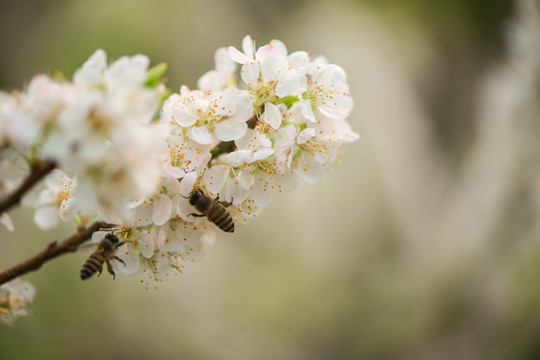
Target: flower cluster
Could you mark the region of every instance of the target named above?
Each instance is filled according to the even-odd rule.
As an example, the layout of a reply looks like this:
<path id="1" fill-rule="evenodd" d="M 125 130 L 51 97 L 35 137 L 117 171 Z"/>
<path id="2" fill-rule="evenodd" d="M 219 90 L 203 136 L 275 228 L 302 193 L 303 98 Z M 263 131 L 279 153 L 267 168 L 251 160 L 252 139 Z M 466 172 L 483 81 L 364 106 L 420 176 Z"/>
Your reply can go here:
<path id="1" fill-rule="evenodd" d="M 11 325 L 16 318 L 21 316 L 25 316 L 29 314 L 35 294 L 35 290 L 33 286 L 27 282 L 23 281 L 19 278 L 11 281 L 0 286 L 0 322 L 1 322 Z"/>
<path id="2" fill-rule="evenodd" d="M 32 165 L 41 160 L 54 163 L 59 170 L 53 176 L 55 180 L 48 181 L 48 185 L 55 189 L 56 178 L 63 178 L 62 194 L 53 197 L 51 192 L 41 194 L 34 205 L 38 210 L 35 217 L 36 223 L 44 229 L 57 225 L 59 216 L 65 220 L 77 214 L 90 214 L 96 211 L 111 215 L 121 213 L 135 199 L 147 196 L 153 192 L 160 176 L 156 149 L 162 146 L 163 138 L 152 122 L 159 110 L 161 95 L 165 89 L 163 85 L 154 86 L 152 74 L 148 69 L 149 59 L 145 56 L 122 57 L 108 67 L 105 51 L 97 50 L 75 74 L 72 82 L 57 80 L 45 75 L 35 76 L 30 82 L 26 91 L 9 94 L 0 94 L 0 148 L 12 149 Z M 24 177 L 24 172 L 7 172 L 2 172 L 0 184 L 6 184 L 10 177 L 18 177 L 3 186 L 8 193 Z M 62 203 L 60 213 L 46 210 Z M 12 159 L 3 156 L 1 166 Z"/>
<path id="3" fill-rule="evenodd" d="M 110 229 L 124 242 L 115 254 L 124 262 L 112 261 L 115 271 L 126 274 L 144 271 L 157 281 L 172 272 L 181 271 L 184 262 L 197 260 L 202 254 L 203 243 L 211 242 L 222 230 L 208 214 L 198 212 L 190 196 L 194 190 L 201 189 L 207 201 L 220 207 L 238 224 L 254 217 L 271 202 L 272 191 L 292 191 L 303 180 L 310 184 L 318 182 L 325 168 L 333 166 L 340 157 L 345 146 L 358 138 L 346 120 L 353 106 L 344 70 L 320 56 L 313 56 L 303 51 L 289 53 L 281 41 L 275 40 L 257 49 L 253 40 L 248 36 L 243 39 L 242 51 L 232 47 L 218 49 L 215 54 L 216 68 L 202 75 L 195 90 L 183 86 L 164 101 L 159 116 L 155 116 L 163 89 L 156 81 L 156 75 L 148 67 L 148 59 L 140 55 L 122 58 L 107 67 L 104 51 L 97 51 L 75 74 L 73 82 L 59 82 L 42 75 L 33 79 L 25 93 L 5 95 L 0 99 L 0 113 L 3 120 L 0 124 L 0 141 L 15 147 L 21 153 L 37 153 L 41 158 L 54 161 L 58 167 L 46 178 L 46 188 L 33 199 L 36 223 L 45 229 L 72 218 L 84 224 L 91 216 L 115 225 Z M 98 243 L 107 232 L 94 232 L 93 241 Z"/>

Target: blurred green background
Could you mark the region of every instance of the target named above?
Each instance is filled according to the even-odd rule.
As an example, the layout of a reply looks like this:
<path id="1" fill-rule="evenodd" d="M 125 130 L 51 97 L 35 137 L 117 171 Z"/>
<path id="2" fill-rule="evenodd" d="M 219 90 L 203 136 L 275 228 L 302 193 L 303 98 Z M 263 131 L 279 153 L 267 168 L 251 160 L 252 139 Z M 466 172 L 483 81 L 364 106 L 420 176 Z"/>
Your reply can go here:
<path id="1" fill-rule="evenodd" d="M 362 138 L 347 149 L 344 161 L 315 185 L 304 184 L 292 193 L 279 194 L 259 218 L 231 235 L 222 234 L 200 262 L 187 265 L 184 274 L 148 290 L 137 279 L 100 277 L 81 284 L 77 273 L 88 254 L 80 252 L 48 263 L 39 271 L 25 276 L 37 289 L 33 316 L 18 319 L 13 328 L 0 324 L 0 359 L 531 359 L 540 359 L 540 216 L 539 115 L 540 34 L 536 1 L 470 0 L 436 1 L 409 0 L 307 1 L 276 0 L 188 1 L 131 1 L 3 0 L 0 4 L 0 85 L 3 90 L 23 87 L 35 73 L 61 71 L 70 76 L 96 48 L 104 48 L 111 58 L 138 53 L 148 54 L 153 63 L 168 62 L 168 86 L 176 91 L 182 83 L 194 88 L 198 77 L 213 67 L 213 53 L 218 46 L 239 45 L 247 33 L 262 44 L 274 38 L 283 40 L 290 51 L 309 49 L 346 69 L 355 105 L 349 121 Z M 62 239 L 75 230 L 70 227 L 44 232 L 37 229 L 27 208 L 13 211 L 16 228 L 14 235 L 0 228 L 0 259 L 5 268 L 42 249 L 49 241 Z"/>

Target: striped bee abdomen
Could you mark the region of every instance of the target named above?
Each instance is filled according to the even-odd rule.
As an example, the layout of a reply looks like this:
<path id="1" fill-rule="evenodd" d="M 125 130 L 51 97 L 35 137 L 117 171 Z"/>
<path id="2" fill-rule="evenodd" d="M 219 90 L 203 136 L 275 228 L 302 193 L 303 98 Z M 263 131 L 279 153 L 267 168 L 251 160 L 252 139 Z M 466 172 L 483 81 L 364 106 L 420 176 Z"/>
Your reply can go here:
<path id="1" fill-rule="evenodd" d="M 223 205 L 218 202 L 215 202 L 212 207 L 208 213 L 208 218 L 218 227 L 222 230 L 226 232 L 234 232 L 234 221 L 229 212 Z"/>
<path id="2" fill-rule="evenodd" d="M 82 267 L 80 273 L 80 277 L 82 281 L 94 275 L 97 271 L 101 272 L 102 267 L 105 260 L 105 258 L 102 254 L 98 253 L 93 253 L 87 260 Z"/>

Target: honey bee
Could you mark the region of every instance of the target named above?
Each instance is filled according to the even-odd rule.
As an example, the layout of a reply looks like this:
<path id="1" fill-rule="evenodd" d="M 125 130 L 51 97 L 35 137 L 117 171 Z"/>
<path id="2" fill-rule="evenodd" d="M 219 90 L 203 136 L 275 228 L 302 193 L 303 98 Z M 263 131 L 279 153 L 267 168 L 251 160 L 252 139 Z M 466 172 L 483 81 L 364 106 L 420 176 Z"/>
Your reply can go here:
<path id="1" fill-rule="evenodd" d="M 225 232 L 234 232 L 234 221 L 229 212 L 226 208 L 233 204 L 231 203 L 233 202 L 219 201 L 219 196 L 215 199 L 213 199 L 204 193 L 202 189 L 194 189 L 189 196 L 189 203 L 197 209 L 201 214 L 192 213 L 191 216 L 201 217 L 205 216 L 218 227 Z"/>
<path id="2" fill-rule="evenodd" d="M 107 264 L 107 269 L 109 273 L 113 275 L 113 280 L 115 276 L 110 260 L 113 259 L 120 261 L 125 266 L 126 266 L 125 262 L 114 254 L 118 247 L 126 242 L 120 242 L 118 237 L 112 233 L 108 233 L 97 246 L 96 250 L 92 253 L 81 268 L 80 275 L 81 280 L 84 280 L 90 277 L 99 271 L 99 275 L 101 275 L 103 264 L 105 261 Z"/>

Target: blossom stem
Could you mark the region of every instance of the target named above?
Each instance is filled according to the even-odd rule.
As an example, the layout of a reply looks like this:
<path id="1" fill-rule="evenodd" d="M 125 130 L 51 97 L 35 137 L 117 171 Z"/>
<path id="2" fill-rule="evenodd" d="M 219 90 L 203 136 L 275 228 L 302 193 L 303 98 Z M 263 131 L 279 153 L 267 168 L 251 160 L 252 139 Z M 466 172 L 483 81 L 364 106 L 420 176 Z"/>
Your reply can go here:
<path id="1" fill-rule="evenodd" d="M 10 195 L 6 198 L 0 201 L 0 214 L 8 210 L 19 203 L 23 195 L 29 190 L 38 182 L 57 166 L 53 161 L 39 161 L 34 165 L 32 166 L 31 171 L 27 178 L 24 181 L 17 189 L 17 190 Z"/>
<path id="2" fill-rule="evenodd" d="M 113 226 L 101 221 L 98 221 L 86 228 L 81 228 L 76 233 L 59 243 L 55 241 L 51 242 L 46 248 L 30 258 L 0 273 L 0 285 L 28 272 L 34 271 L 40 268 L 42 264 L 60 255 L 70 252 L 74 252 L 84 242 L 91 238 L 92 234 L 96 231 L 106 228 Z"/>

